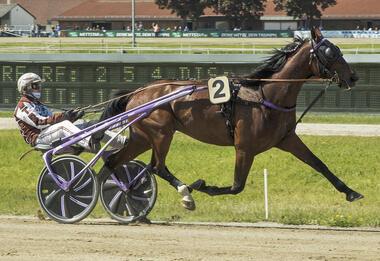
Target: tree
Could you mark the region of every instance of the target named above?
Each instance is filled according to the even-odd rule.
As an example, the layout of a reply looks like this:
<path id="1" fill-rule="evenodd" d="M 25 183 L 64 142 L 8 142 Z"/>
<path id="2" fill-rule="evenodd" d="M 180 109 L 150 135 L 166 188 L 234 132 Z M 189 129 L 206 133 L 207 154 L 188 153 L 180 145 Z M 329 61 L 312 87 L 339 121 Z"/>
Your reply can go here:
<path id="1" fill-rule="evenodd" d="M 306 17 L 307 27 L 312 27 L 314 18 L 320 18 L 322 15 L 320 9 L 323 10 L 331 6 L 336 5 L 336 0 L 274 0 L 275 8 L 276 12 L 282 10 L 286 11 L 287 15 L 302 19 L 302 18 Z"/>
<path id="2" fill-rule="evenodd" d="M 230 29 L 237 27 L 241 28 L 245 28 L 249 26 L 248 23 L 254 19 L 256 19 L 262 15 L 265 8 L 264 3 L 268 0 L 215 0 L 211 2 L 214 9 L 214 12 L 218 14 L 223 14 L 229 22 Z"/>
<path id="3" fill-rule="evenodd" d="M 210 0 L 155 0 L 155 2 L 161 10 L 162 9 L 167 9 L 172 10 L 171 13 L 176 13 L 177 15 L 178 16 L 182 18 L 183 22 L 183 28 L 186 24 L 186 22 L 188 18 L 192 20 L 195 24 L 197 24 L 200 16 L 204 14 L 204 9 L 209 6 L 210 6 Z"/>

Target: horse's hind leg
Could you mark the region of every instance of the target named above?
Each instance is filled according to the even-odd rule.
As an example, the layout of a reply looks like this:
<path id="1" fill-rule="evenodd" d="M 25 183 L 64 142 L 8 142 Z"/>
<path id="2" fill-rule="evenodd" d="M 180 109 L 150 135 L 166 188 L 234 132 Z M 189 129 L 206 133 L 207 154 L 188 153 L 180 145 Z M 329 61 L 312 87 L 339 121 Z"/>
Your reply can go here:
<path id="1" fill-rule="evenodd" d="M 168 169 L 165 164 L 165 160 L 174 134 L 165 133 L 167 134 L 160 133 L 155 135 L 153 141 L 152 157 L 151 162 L 152 168 L 155 173 L 162 178 L 167 181 L 183 196 L 181 203 L 186 209 L 191 210 L 195 210 L 195 203 L 193 199 L 187 186 L 181 181 L 172 174 Z"/>
<path id="2" fill-rule="evenodd" d="M 109 156 L 102 169 L 99 174 L 98 179 L 101 181 L 109 176 L 116 169 L 123 164 L 125 164 L 134 159 L 139 155 L 150 149 L 151 145 L 144 136 L 138 134 L 133 131 L 131 131 L 129 139 L 124 148 L 123 148 L 118 152 Z"/>
<path id="3" fill-rule="evenodd" d="M 346 194 L 346 199 L 351 202 L 360 199 L 364 197 L 362 195 L 354 191 L 347 186 L 338 178 L 334 175 L 320 159 L 314 155 L 300 139 L 296 134 L 291 134 L 284 139 L 277 147 L 283 150 L 291 153 L 299 159 L 313 168 L 325 176 L 336 189 L 341 192 Z"/>

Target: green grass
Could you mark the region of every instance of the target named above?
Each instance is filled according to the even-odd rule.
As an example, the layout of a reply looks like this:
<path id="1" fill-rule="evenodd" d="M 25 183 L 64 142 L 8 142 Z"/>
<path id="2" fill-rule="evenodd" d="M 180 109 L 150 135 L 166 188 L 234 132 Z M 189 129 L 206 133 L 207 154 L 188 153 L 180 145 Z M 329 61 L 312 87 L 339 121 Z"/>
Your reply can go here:
<path id="1" fill-rule="evenodd" d="M 337 192 L 327 180 L 318 173 L 292 156 L 275 148 L 257 156 L 249 175 L 245 189 L 241 194 L 212 197 L 198 192 L 192 193 L 198 207 L 194 212 L 186 211 L 180 204 L 180 196 L 169 184 L 157 177 L 158 185 L 158 196 L 156 204 L 149 216 L 152 220 L 173 221 L 222 221 L 253 222 L 264 220 L 263 169 L 268 169 L 269 198 L 269 220 L 286 224 L 316 224 L 336 226 L 380 226 L 380 202 L 378 194 L 380 190 L 379 180 L 380 176 L 380 163 L 378 159 L 378 149 L 380 145 L 380 139 L 373 137 L 328 137 L 302 136 L 303 140 L 330 169 L 349 186 L 363 194 L 365 198 L 357 202 L 351 203 L 347 202 L 343 194 Z M 0 135 L 0 208 L 0 214 L 35 215 L 39 207 L 36 196 L 36 185 L 39 173 L 43 166 L 40 153 L 34 152 L 21 161 L 17 158 L 30 147 L 25 143 L 17 130 L 1 130 Z M 221 147 L 204 144 L 179 133 L 175 135 L 167 160 L 167 165 L 172 172 L 185 183 L 189 184 L 200 178 L 206 180 L 209 185 L 228 186 L 232 184 L 235 158 L 233 147 Z M 90 217 L 108 217 L 99 203 Z M 146 163 L 150 158 L 150 151 L 138 157 Z M 91 155 L 82 155 L 84 159 L 89 160 Z M 95 169 L 101 168 L 99 163 Z"/>

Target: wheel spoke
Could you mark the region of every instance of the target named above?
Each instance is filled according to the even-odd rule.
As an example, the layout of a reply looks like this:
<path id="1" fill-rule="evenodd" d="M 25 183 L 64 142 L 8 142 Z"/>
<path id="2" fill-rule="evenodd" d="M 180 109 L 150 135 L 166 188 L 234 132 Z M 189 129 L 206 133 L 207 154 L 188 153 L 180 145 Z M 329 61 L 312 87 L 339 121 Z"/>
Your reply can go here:
<path id="1" fill-rule="evenodd" d="M 130 200 L 128 195 L 126 195 L 125 198 L 125 206 L 130 217 L 131 216 L 135 216 L 139 214 L 137 213 L 136 212 L 136 211 L 133 206 L 133 202 Z"/>
<path id="2" fill-rule="evenodd" d="M 146 182 L 146 178 L 145 175 L 143 176 L 137 181 L 136 181 L 134 186 L 133 187 L 134 190 L 136 190 L 142 185 Z"/>
<path id="3" fill-rule="evenodd" d="M 118 191 L 114 196 L 110 202 L 109 205 L 110 210 L 115 213 L 116 212 L 118 207 L 120 203 L 120 201 L 122 197 L 122 191 Z"/>
<path id="4" fill-rule="evenodd" d="M 58 163 L 56 167 L 55 165 L 55 168 L 52 167 L 54 173 L 59 173 L 59 177 L 60 176 L 65 180 L 70 180 L 70 173 L 71 171 L 67 168 L 69 168 L 69 164 L 65 163 L 67 164 L 60 163 L 59 165 Z"/>
<path id="5" fill-rule="evenodd" d="M 136 200 L 143 201 L 148 201 L 151 199 L 149 197 L 145 198 L 146 197 L 142 197 L 131 195 L 131 199 L 132 198 Z"/>
<path id="6" fill-rule="evenodd" d="M 127 165 L 123 165 L 124 170 L 125 168 L 125 170 L 126 175 L 127 173 L 128 183 L 130 183 L 132 179 L 131 176 L 131 175 L 128 169 Z"/>
<path id="7" fill-rule="evenodd" d="M 73 179 L 75 175 L 74 162 L 70 162 L 71 175 L 71 179 Z"/>
<path id="8" fill-rule="evenodd" d="M 46 207 L 49 208 L 51 207 L 53 203 L 55 203 L 57 199 L 56 197 L 59 196 L 60 193 L 61 195 L 62 189 L 57 189 L 59 190 L 53 190 L 50 194 L 46 196 L 44 202 Z"/>
<path id="9" fill-rule="evenodd" d="M 75 192 L 77 192 L 86 187 L 87 187 L 88 184 L 92 182 L 92 179 L 90 178 L 88 178 L 87 181 L 86 181 L 81 185 L 75 188 L 74 189 Z M 77 185 L 81 184 L 80 183 L 80 181 L 76 183 L 78 184 Z"/>
<path id="10" fill-rule="evenodd" d="M 70 198 L 70 200 L 78 205 L 79 205 L 85 208 L 89 205 L 85 203 L 81 201 L 80 201 L 72 196 L 68 197 Z M 85 199 L 90 199 L 91 201 L 92 197 L 90 196 L 85 197 L 81 196 L 78 196 L 78 198 Z"/>
<path id="11" fill-rule="evenodd" d="M 62 195 L 60 198 L 61 210 L 61 214 L 62 216 L 67 218 L 68 216 L 69 218 L 69 209 L 67 207 L 67 201 L 65 195 Z"/>

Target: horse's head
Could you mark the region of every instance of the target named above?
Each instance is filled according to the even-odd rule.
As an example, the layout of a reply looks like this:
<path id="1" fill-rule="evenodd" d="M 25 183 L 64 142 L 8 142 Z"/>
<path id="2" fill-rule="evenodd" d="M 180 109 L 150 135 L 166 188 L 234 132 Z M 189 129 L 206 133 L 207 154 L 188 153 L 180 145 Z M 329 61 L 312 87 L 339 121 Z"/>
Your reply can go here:
<path id="1" fill-rule="evenodd" d="M 337 76 L 338 83 L 339 87 L 349 89 L 354 86 L 355 86 L 355 82 L 359 79 L 356 73 L 351 68 L 343 57 L 343 55 L 338 47 L 326 39 L 322 34 L 318 28 L 314 28 L 311 30 L 310 51 L 310 61 L 312 64 L 314 74 L 321 77 L 326 77 L 331 78 Z"/>

